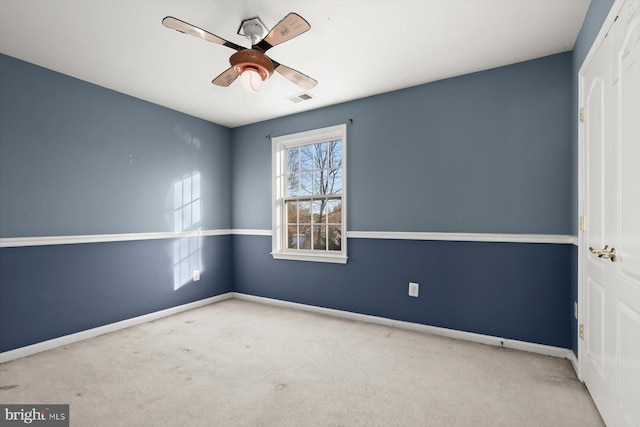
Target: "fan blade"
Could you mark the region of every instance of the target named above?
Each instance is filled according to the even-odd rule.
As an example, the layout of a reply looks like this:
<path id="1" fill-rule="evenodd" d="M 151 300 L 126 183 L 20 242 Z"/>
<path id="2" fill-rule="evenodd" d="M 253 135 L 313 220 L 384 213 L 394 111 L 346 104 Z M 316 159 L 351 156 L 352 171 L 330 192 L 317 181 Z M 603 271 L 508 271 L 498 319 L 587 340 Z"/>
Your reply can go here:
<path id="1" fill-rule="evenodd" d="M 252 47 L 257 47 L 265 52 L 272 47 L 289 40 L 302 34 L 310 29 L 309 23 L 303 18 L 295 13 L 289 13 L 275 26 L 271 30 L 264 39 Z"/>
<path id="2" fill-rule="evenodd" d="M 231 67 L 226 70 L 214 79 L 212 80 L 212 84 L 223 87 L 227 87 L 236 80 L 239 75 L 234 69 L 235 68 Z"/>
<path id="3" fill-rule="evenodd" d="M 314 88 L 318 83 L 316 80 L 300 72 L 289 67 L 283 65 L 271 59 L 276 71 L 289 80 L 302 88 L 306 90 L 310 90 Z"/>
<path id="4" fill-rule="evenodd" d="M 197 27 L 173 17 L 167 16 L 162 20 L 162 24 L 166 27 L 207 41 L 226 46 L 239 51 L 245 49 L 245 48 Z"/>

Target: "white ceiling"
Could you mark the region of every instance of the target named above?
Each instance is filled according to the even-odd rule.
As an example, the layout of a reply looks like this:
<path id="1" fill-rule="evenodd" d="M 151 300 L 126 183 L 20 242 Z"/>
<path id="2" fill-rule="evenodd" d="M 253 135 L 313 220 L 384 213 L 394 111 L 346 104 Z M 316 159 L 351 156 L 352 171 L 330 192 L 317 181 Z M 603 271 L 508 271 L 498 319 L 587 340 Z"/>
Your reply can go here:
<path id="1" fill-rule="evenodd" d="M 229 127 L 234 127 L 464 74 L 519 62 L 572 49 L 591 0 L 461 0 L 277 1 L 99 0 L 0 0 L 0 52 L 80 79 Z M 310 31 L 270 50 L 269 54 L 274 60 L 311 76 L 320 82 L 311 92 L 315 99 L 295 104 L 287 99 L 304 91 L 276 73 L 258 94 L 245 93 L 237 81 L 226 89 L 212 85 L 210 81 L 229 66 L 228 59 L 234 50 L 167 29 L 160 22 L 166 16 L 174 16 L 235 43 L 248 46 L 248 40 L 236 34 L 242 19 L 259 16 L 269 29 L 290 12 L 297 12 L 311 24 Z"/>

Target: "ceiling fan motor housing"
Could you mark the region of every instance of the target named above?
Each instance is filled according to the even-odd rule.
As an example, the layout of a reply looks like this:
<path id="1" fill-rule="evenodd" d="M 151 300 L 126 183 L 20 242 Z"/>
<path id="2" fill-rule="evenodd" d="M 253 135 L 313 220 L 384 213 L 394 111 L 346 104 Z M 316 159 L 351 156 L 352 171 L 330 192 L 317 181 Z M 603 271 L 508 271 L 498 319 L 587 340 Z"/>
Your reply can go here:
<path id="1" fill-rule="evenodd" d="M 238 74 L 242 74 L 247 69 L 252 69 L 258 73 L 263 81 L 270 77 L 270 76 L 274 71 L 274 66 L 270 59 L 266 57 L 263 53 L 255 49 L 245 49 L 237 52 L 230 57 L 230 64 Z"/>
<path id="2" fill-rule="evenodd" d="M 252 44 L 256 44 L 268 30 L 264 24 L 258 16 L 253 18 L 243 20 L 237 33 L 244 36 L 248 38 Z"/>

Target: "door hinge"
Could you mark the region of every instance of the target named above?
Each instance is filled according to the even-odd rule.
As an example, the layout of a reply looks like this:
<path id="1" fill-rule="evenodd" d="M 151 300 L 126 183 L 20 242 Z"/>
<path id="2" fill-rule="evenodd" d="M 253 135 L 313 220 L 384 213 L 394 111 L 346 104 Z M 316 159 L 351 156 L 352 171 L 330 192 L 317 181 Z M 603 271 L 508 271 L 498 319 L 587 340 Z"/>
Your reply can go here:
<path id="1" fill-rule="evenodd" d="M 584 216 L 580 216 L 579 219 L 579 230 L 581 231 L 585 231 L 586 229 L 586 221 Z"/>
<path id="2" fill-rule="evenodd" d="M 584 122 L 584 108 L 580 108 L 579 111 L 579 120 L 580 122 Z"/>
<path id="3" fill-rule="evenodd" d="M 584 324 L 580 324 L 579 327 L 579 337 L 580 339 L 584 339 Z"/>

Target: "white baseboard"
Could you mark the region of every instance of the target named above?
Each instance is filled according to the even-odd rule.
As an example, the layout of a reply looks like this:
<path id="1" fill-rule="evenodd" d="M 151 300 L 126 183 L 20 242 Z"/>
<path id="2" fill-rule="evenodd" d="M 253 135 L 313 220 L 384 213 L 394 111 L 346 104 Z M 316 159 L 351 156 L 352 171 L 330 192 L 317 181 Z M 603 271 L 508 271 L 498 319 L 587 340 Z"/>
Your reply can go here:
<path id="1" fill-rule="evenodd" d="M 581 382 L 584 382 L 581 376 L 578 359 L 577 358 L 574 353 L 570 349 L 568 359 L 569 359 L 578 378 Z"/>
<path id="2" fill-rule="evenodd" d="M 6 362 L 105 334 L 210 304 L 232 298 L 281 307 L 290 308 L 342 318 L 387 326 L 490 345 L 524 351 L 556 357 L 569 359 L 578 374 L 578 363 L 572 351 L 568 349 L 491 336 L 396 320 L 380 317 L 321 307 L 273 299 L 233 292 L 224 294 L 133 318 L 76 333 L 8 351 L 0 353 L 0 363 Z"/>
<path id="3" fill-rule="evenodd" d="M 0 353 L 0 363 L 4 363 L 9 361 L 28 356 L 59 347 L 105 334 L 179 313 L 199 307 L 231 298 L 233 296 L 231 292 L 227 293 L 186 304 L 113 323 L 72 334 L 49 340 L 12 350 Z"/>
<path id="4" fill-rule="evenodd" d="M 572 351 L 564 348 L 550 346 L 492 336 L 461 331 L 415 323 L 395 320 L 386 318 L 302 304 L 255 296 L 233 292 L 233 298 L 282 307 L 291 308 L 347 319 L 371 323 L 403 329 L 485 344 L 562 358 L 567 358 L 571 360 Z"/>

